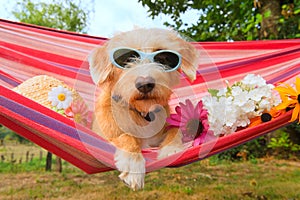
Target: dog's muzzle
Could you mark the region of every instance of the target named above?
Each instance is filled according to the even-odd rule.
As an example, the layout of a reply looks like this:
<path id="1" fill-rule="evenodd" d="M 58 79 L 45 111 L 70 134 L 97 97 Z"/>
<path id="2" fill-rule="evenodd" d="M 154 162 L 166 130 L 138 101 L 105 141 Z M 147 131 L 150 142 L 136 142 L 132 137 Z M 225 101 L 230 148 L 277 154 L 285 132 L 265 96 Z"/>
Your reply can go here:
<path id="1" fill-rule="evenodd" d="M 127 103 L 124 105 L 128 106 L 129 110 L 131 110 L 137 113 L 143 118 L 147 121 L 150 122 L 154 121 L 156 117 L 155 118 L 155 114 L 156 114 L 161 111 L 161 108 L 159 107 L 157 107 L 153 110 L 146 113 L 147 112 L 141 112 L 132 107 L 128 104 Z M 119 95 L 113 95 L 112 98 L 116 103 L 118 103 L 122 101 L 122 97 Z M 145 87 L 150 87 L 148 86 L 147 86 Z"/>
<path id="2" fill-rule="evenodd" d="M 146 94 L 150 92 L 154 89 L 155 85 L 155 80 L 151 77 L 150 76 L 146 77 L 139 76 L 135 81 L 135 86 L 138 91 L 144 94 Z"/>
<path id="3" fill-rule="evenodd" d="M 156 119 L 155 115 L 161 111 L 161 108 L 160 107 L 156 107 L 153 111 L 149 111 L 148 113 L 143 113 L 136 110 L 134 110 L 140 114 L 138 115 L 141 115 L 146 121 L 151 122 L 155 120 Z"/>

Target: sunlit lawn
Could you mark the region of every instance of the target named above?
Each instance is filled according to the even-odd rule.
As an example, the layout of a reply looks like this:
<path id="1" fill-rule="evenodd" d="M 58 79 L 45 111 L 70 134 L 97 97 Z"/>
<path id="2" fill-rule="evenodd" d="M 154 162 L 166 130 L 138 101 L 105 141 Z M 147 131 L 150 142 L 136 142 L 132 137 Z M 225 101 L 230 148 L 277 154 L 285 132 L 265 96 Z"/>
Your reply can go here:
<path id="1" fill-rule="evenodd" d="M 295 161 L 287 161 L 270 159 L 266 160 L 255 160 L 244 162 L 223 162 L 210 160 L 206 160 L 178 168 L 166 168 L 147 174 L 146 179 L 146 184 L 144 190 L 134 192 L 125 186 L 118 178 L 118 172 L 115 171 L 91 175 L 86 174 L 68 164 L 64 164 L 64 172 L 60 174 L 56 172 L 44 172 L 43 169 L 34 171 L 24 172 L 4 172 L 0 173 L 0 199 L 73 199 L 86 199 L 90 200 L 97 199 L 197 199 L 273 199 L 300 199 L 300 163 Z"/>

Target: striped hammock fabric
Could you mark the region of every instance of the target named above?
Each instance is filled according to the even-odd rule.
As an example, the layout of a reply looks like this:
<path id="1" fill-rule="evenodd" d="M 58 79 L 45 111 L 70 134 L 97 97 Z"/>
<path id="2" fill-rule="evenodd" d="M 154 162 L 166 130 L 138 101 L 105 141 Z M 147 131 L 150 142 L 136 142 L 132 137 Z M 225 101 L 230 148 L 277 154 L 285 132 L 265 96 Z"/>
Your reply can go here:
<path id="1" fill-rule="evenodd" d="M 0 123 L 49 151 L 55 154 L 88 173 L 96 173 L 115 169 L 113 156 L 116 149 L 91 130 L 11 90 L 28 79 L 37 75 L 48 75 L 63 81 L 78 91 L 88 105 L 93 111 L 95 95 L 99 91 L 94 85 L 89 74 L 87 58 L 92 49 L 99 45 L 103 45 L 105 38 L 96 37 L 8 21 L 0 19 Z M 183 74 L 180 85 L 174 89 L 174 94 L 169 102 L 172 109 L 185 99 L 197 100 L 207 94 L 207 88 L 221 88 L 225 86 L 225 79 L 232 83 L 240 80 L 247 74 L 259 74 L 270 84 L 287 83 L 291 84 L 300 73 L 300 39 L 292 40 L 255 41 L 239 42 L 198 42 L 192 43 L 199 51 L 201 56 L 196 81 L 191 84 Z M 150 172 L 166 166 L 173 167 L 184 165 L 213 155 L 249 141 L 288 124 L 291 117 L 291 112 L 287 112 L 276 119 L 254 127 L 243 129 L 231 134 L 197 146 L 188 148 L 184 151 L 160 160 L 156 159 L 158 149 L 144 149 L 143 153 L 146 159 L 146 171 Z"/>

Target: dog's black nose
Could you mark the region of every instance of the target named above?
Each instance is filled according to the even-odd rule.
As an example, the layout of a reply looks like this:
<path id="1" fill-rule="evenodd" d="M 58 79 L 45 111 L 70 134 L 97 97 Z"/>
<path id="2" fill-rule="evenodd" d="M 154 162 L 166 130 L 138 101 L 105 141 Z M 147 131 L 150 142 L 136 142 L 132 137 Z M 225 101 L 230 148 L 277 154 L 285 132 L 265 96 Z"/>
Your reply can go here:
<path id="1" fill-rule="evenodd" d="M 151 92 L 155 86 L 155 80 L 151 77 L 138 77 L 135 82 L 135 86 L 140 92 L 145 94 Z"/>

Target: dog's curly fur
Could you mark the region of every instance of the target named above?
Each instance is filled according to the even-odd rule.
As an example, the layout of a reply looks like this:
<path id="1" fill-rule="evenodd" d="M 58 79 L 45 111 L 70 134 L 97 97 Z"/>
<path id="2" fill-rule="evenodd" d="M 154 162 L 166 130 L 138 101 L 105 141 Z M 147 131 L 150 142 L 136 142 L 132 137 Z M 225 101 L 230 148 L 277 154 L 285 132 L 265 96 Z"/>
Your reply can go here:
<path id="1" fill-rule="evenodd" d="M 196 77 L 196 68 L 198 64 L 198 51 L 189 43 L 180 38 L 174 31 L 153 28 L 151 29 L 136 29 L 132 31 L 121 33 L 112 38 L 102 46 L 95 49 L 91 54 L 89 58 L 91 76 L 96 85 L 100 87 L 101 91 L 96 103 L 95 112 L 95 119 L 93 125 L 93 130 L 101 135 L 109 141 L 116 147 L 115 158 L 115 164 L 117 168 L 121 173 L 119 177 L 134 190 L 143 188 L 145 172 L 145 160 L 142 155 L 141 150 L 148 147 L 160 147 L 159 158 L 161 158 L 182 150 L 181 133 L 178 129 L 170 129 L 165 132 L 165 120 L 169 113 L 168 101 L 172 93 L 171 88 L 179 83 L 179 71 L 165 72 L 155 63 L 145 60 L 137 60 L 128 64 L 129 68 L 125 70 L 120 69 L 112 65 L 109 59 L 109 54 L 112 49 L 119 47 L 128 47 L 137 49 L 144 52 L 154 52 L 158 50 L 171 50 L 176 51 L 182 55 L 182 62 L 181 69 L 192 82 Z M 135 85 L 136 80 L 141 77 L 143 78 L 148 77 L 155 81 L 155 86 L 152 91 L 146 94 L 140 92 Z"/>

